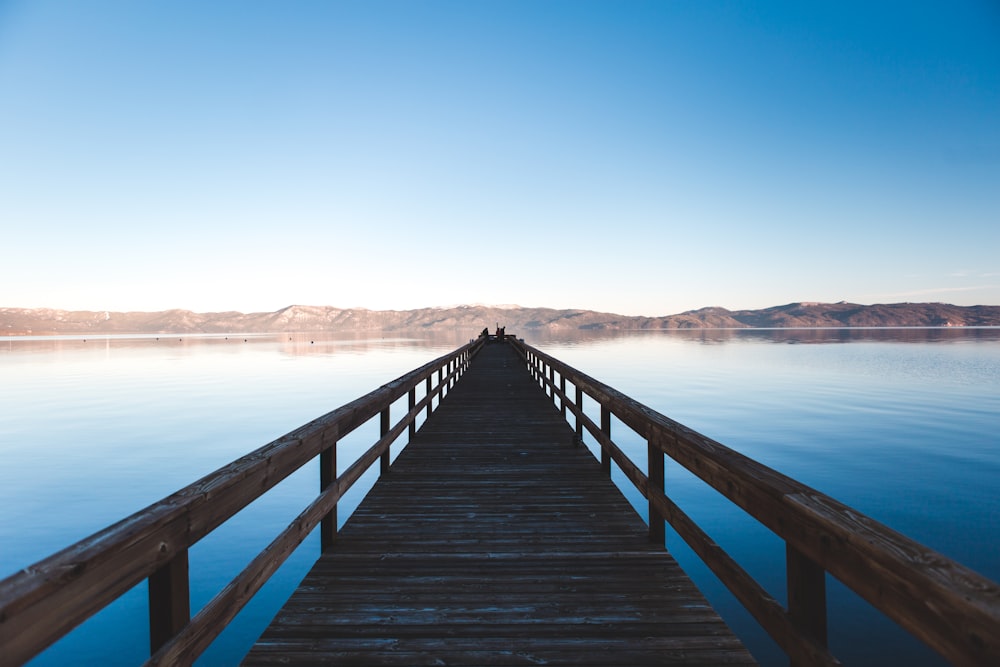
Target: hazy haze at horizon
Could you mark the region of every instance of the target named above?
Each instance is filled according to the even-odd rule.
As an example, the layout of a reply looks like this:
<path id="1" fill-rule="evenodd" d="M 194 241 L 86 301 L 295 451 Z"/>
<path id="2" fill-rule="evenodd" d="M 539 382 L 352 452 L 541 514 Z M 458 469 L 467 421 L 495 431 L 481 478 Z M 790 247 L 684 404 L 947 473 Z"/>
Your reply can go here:
<path id="1" fill-rule="evenodd" d="M 376 2 L 218 3 L 10 1 L 0 4 L 0 306 L 101 310 L 273 311 L 290 304 L 400 310 L 471 303 L 578 308 L 632 315 L 666 315 L 706 306 L 758 308 L 796 301 L 944 301 L 961 305 L 1000 303 L 1000 5 L 988 1 L 809 4 L 774 2 L 761 6 L 691 2 Z"/>

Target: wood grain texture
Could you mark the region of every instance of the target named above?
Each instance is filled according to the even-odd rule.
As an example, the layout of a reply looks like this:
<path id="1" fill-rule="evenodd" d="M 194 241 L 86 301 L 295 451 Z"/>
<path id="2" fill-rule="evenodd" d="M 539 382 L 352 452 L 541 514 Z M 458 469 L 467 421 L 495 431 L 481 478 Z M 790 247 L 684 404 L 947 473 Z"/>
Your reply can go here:
<path id="1" fill-rule="evenodd" d="M 228 464 L 170 496 L 0 581 L 0 667 L 23 664 L 83 621 L 156 572 L 255 499 L 336 442 L 338 438 L 380 413 L 405 393 L 436 373 L 440 381 L 418 405 L 427 406 L 445 390 L 441 383 L 443 365 L 453 369 L 457 358 L 467 363 L 468 358 L 483 342 L 482 338 L 434 360 Z M 167 613 L 170 618 L 180 618 L 179 606 Z M 406 428 L 403 423 L 390 431 L 397 435 Z M 157 627 L 173 627 L 156 620 Z"/>
<path id="2" fill-rule="evenodd" d="M 645 525 L 586 448 L 574 446 L 574 432 L 506 343 L 488 344 L 343 527 L 332 550 L 324 554 L 245 659 L 244 664 L 529 665 L 754 664 L 752 658 L 662 546 L 650 544 Z"/>
<path id="3" fill-rule="evenodd" d="M 515 340 L 519 353 L 540 367 L 554 369 L 601 406 L 601 428 L 579 413 L 578 402 L 567 406 L 602 447 L 602 456 L 610 456 L 647 498 L 647 480 L 612 442 L 605 424 L 610 423 L 610 413 L 778 535 L 805 558 L 841 581 L 880 611 L 957 666 L 1000 665 L 1000 585 L 987 578 L 806 485 L 745 456 L 673 420 L 539 350 Z M 747 607 L 781 645 L 785 641 L 783 623 L 765 623 L 753 608 Z M 652 497 L 649 502 L 663 505 L 664 517 L 675 515 L 666 498 Z M 733 592 L 747 587 L 740 579 L 720 577 Z M 683 525 L 673 525 L 683 535 L 688 532 Z M 756 595 L 741 600 L 746 606 L 749 599 L 765 600 Z M 544 380 L 546 373 L 536 369 L 535 376 Z M 701 537 L 690 544 L 698 551 Z M 705 562 L 719 574 L 710 559 Z"/>

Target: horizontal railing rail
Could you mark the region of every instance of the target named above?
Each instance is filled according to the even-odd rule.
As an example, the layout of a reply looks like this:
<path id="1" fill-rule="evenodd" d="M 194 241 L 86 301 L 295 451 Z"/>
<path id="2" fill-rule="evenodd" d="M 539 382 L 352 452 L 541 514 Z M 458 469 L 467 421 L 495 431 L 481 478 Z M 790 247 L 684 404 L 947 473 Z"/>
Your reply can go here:
<path id="1" fill-rule="evenodd" d="M 430 416 L 435 398 L 440 402 L 487 339 L 483 336 L 452 352 L 430 362 L 228 464 L 170 496 L 17 573 L 0 582 L 0 666 L 23 664 L 146 578 L 149 586 L 151 665 L 190 664 L 201 654 L 312 530 L 320 524 L 323 551 L 333 545 L 337 529 L 336 502 L 377 459 L 383 474 L 390 468 L 390 446 L 407 428 L 412 438 L 421 410 Z M 189 616 L 188 549 L 299 468 L 318 457 L 320 462 L 320 495 L 194 617 Z M 338 476 L 336 458 L 337 441 L 379 414 L 381 438 Z M 408 393 L 408 413 L 391 426 L 390 407 Z M 417 402 L 417 386 L 424 384 L 423 398 Z"/>
<path id="2" fill-rule="evenodd" d="M 566 416 L 567 410 L 575 416 L 578 440 L 586 429 L 600 445 L 602 466 L 609 472 L 613 460 L 649 503 L 650 539 L 664 542 L 664 520 L 679 534 L 791 659 L 793 665 L 839 665 L 827 649 L 825 572 L 831 574 L 887 616 L 955 665 L 1000 664 L 1000 585 L 818 491 L 749 458 L 669 418 L 516 338 L 513 342 L 536 379 Z M 664 455 L 671 457 L 786 542 L 787 608 L 774 598 L 664 493 Z M 646 440 L 648 456 L 646 474 L 611 439 L 612 415 Z M 584 411 L 584 394 L 600 405 L 600 424 L 595 423 Z M 568 395 L 567 382 L 573 385 L 573 398 Z"/>

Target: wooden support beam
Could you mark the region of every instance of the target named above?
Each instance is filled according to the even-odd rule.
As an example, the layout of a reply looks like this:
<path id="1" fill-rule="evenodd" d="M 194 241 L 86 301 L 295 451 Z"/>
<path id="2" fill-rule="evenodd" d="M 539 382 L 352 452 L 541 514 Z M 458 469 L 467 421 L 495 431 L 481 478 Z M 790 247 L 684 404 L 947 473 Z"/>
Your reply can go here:
<path id="1" fill-rule="evenodd" d="M 786 573 L 787 579 L 788 613 L 793 626 L 801 633 L 823 647 L 827 647 L 827 616 L 825 572 L 820 566 L 786 542 Z M 791 667 L 806 667 L 803 663 L 791 660 Z"/>
<path id="2" fill-rule="evenodd" d="M 610 410 L 606 405 L 601 405 L 601 431 L 609 440 L 611 436 L 611 414 Z M 611 456 L 610 452 L 607 448 L 602 446 L 601 455 L 601 467 L 606 473 L 610 475 L 611 469 Z"/>
<path id="3" fill-rule="evenodd" d="M 188 558 L 188 549 L 182 549 L 163 566 L 151 574 L 148 580 L 148 593 L 150 636 L 150 654 L 154 653 L 178 633 L 190 621 L 190 604 Z"/>
<path id="4" fill-rule="evenodd" d="M 431 376 L 428 376 L 425 381 L 425 394 L 427 397 L 431 397 L 432 389 L 432 380 Z M 427 402 L 426 409 L 425 419 L 430 417 L 432 413 L 433 407 L 433 398 L 429 398 Z"/>
<path id="5" fill-rule="evenodd" d="M 390 430 L 390 407 L 386 407 L 381 413 L 380 424 L 380 437 L 384 437 Z M 387 446 L 385 452 L 381 455 L 380 466 L 380 474 L 384 475 L 389 472 L 390 464 L 391 460 L 390 455 L 390 448 Z"/>
<path id="6" fill-rule="evenodd" d="M 559 384 L 562 395 L 565 396 L 566 388 L 566 378 L 560 373 L 560 380 Z M 566 414 L 567 410 L 565 400 L 562 398 L 560 398 L 560 407 L 561 415 L 564 420 L 566 419 Z"/>
<path id="7" fill-rule="evenodd" d="M 324 490 L 337 479 L 337 443 L 335 442 L 320 453 L 320 492 Z M 337 506 L 335 504 L 333 509 L 322 518 L 320 530 L 321 542 L 321 551 L 325 552 L 331 548 L 335 542 L 338 528 Z"/>
<path id="8" fill-rule="evenodd" d="M 416 392 L 415 388 L 408 391 L 408 412 L 412 412 L 416 404 Z M 412 440 L 415 436 L 416 432 L 416 417 L 410 421 L 408 431 L 409 438 Z"/>
<path id="9" fill-rule="evenodd" d="M 583 413 L 583 391 L 581 387 L 577 385 L 575 388 L 575 404 L 577 409 L 576 416 L 576 431 L 577 443 L 582 442 L 583 432 L 583 423 L 581 417 Z"/>
<path id="10" fill-rule="evenodd" d="M 660 448 L 650 441 L 647 445 L 647 463 L 648 493 L 649 537 L 651 542 L 661 545 L 665 545 L 665 517 L 661 514 L 653 497 L 665 495 L 664 489 L 665 481 L 664 455 Z"/>

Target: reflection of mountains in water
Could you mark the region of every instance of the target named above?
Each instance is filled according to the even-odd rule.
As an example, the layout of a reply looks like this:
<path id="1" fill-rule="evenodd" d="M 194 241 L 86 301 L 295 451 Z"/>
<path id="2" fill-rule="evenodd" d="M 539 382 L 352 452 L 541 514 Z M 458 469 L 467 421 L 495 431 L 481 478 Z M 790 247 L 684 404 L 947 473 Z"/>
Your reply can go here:
<path id="1" fill-rule="evenodd" d="M 613 330 L 531 331 L 522 337 L 531 344 L 582 344 L 590 342 L 646 336 L 666 336 L 670 338 L 709 345 L 742 342 L 793 344 L 830 344 L 854 342 L 892 342 L 925 343 L 969 341 L 1000 341 L 1000 327 L 958 327 L 938 328 L 916 327 L 866 328 L 770 328 L 712 329 Z"/>
<path id="2" fill-rule="evenodd" d="M 754 341 L 791 344 L 821 344 L 871 341 L 876 342 L 908 342 L 915 343 L 965 341 L 971 340 L 1000 341 L 1000 327 L 987 328 L 981 327 L 885 327 L 881 328 L 842 327 L 838 328 L 789 328 L 706 330 L 693 330 L 671 331 L 670 335 L 708 343 L 717 343 L 735 341 Z"/>
<path id="3" fill-rule="evenodd" d="M 773 329 L 803 330 L 821 328 L 827 332 L 846 327 L 981 327 L 1000 326 L 1000 306 L 958 306 L 937 303 L 860 305 L 841 302 L 836 304 L 798 303 L 757 310 L 730 311 L 723 308 L 708 308 L 660 317 L 630 316 L 584 310 L 512 307 L 462 306 L 401 311 L 379 311 L 309 306 L 290 306 L 274 312 L 242 314 L 237 312 L 199 313 L 183 310 L 149 312 L 67 311 L 60 310 L 0 308 L 0 335 L 103 334 L 287 333 L 308 332 L 340 333 L 363 332 L 366 339 L 374 332 L 425 332 L 455 331 L 460 339 L 473 337 L 485 328 L 506 327 L 506 331 L 535 338 L 574 339 L 576 332 L 591 340 L 613 332 L 644 330 L 694 330 L 706 333 L 706 342 L 724 339 L 726 330 Z M 849 334 L 795 333 L 787 341 L 810 342 L 818 338 L 830 343 Z M 912 340 L 909 333 L 880 333 L 876 339 Z M 853 333 L 847 340 L 858 340 Z"/>

